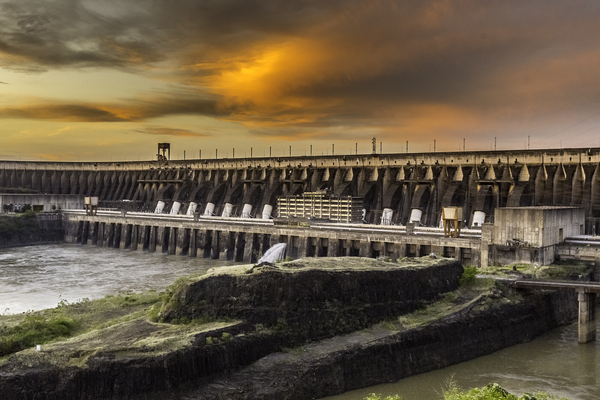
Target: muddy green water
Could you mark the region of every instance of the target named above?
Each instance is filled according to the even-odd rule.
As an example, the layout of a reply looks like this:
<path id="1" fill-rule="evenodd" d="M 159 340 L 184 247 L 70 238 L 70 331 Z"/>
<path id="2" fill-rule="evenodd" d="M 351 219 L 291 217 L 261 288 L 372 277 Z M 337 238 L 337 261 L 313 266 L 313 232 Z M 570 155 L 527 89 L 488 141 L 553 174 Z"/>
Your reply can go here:
<path id="1" fill-rule="evenodd" d="M 477 359 L 438 370 L 404 379 L 398 382 L 366 388 L 326 398 L 328 400 L 361 400 L 371 393 L 386 395 L 399 394 L 405 400 L 418 400 L 443 399 L 442 393 L 448 379 L 453 379 L 458 386 L 465 389 L 484 386 L 489 383 L 496 382 L 511 392 L 517 394 L 526 392 L 545 391 L 571 399 L 586 400 L 600 400 L 600 341 L 579 345 L 577 341 L 577 324 L 572 324 L 554 330 L 527 343 L 511 347 Z"/>

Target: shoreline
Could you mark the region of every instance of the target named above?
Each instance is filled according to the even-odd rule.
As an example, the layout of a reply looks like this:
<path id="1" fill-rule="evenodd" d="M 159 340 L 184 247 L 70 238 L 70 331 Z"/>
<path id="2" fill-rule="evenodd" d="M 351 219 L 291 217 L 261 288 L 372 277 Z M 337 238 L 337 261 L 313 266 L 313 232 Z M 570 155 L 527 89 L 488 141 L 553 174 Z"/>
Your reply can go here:
<path id="1" fill-rule="evenodd" d="M 444 272 L 451 281 L 459 277 L 448 260 L 435 261 L 444 269 L 440 271 L 433 260 L 406 262 L 407 267 L 370 259 L 337 259 L 302 260 L 275 265 L 236 267 L 190 280 L 182 279 L 162 296 L 162 302 L 136 305 L 135 314 L 121 316 L 107 327 L 99 327 L 82 335 L 42 346 L 41 353 L 30 348 L 0 361 L 0 397 L 34 399 L 36 394 L 45 393 L 47 398 L 74 399 L 83 391 L 91 398 L 222 399 L 305 399 L 320 398 L 358 388 L 391 381 L 468 360 L 533 338 L 572 318 L 576 302 L 563 294 L 540 293 L 523 298 L 491 281 L 475 280 L 474 286 L 438 286 L 444 295 L 393 316 L 381 316 L 378 321 L 346 321 L 344 325 L 334 325 L 327 319 L 345 311 L 342 303 L 335 305 L 335 289 L 324 292 L 332 294 L 328 308 L 318 311 L 322 304 L 314 299 L 307 305 L 306 314 L 290 303 L 266 313 L 270 303 L 264 303 L 260 316 L 282 314 L 288 322 L 275 318 L 275 324 L 261 323 L 248 316 L 244 302 L 275 293 L 283 287 L 300 287 L 314 276 L 336 278 L 330 281 L 343 287 L 356 282 L 369 281 L 368 276 L 377 277 L 380 282 L 391 281 L 390 287 L 401 293 L 401 279 L 390 280 L 391 274 L 408 273 L 431 284 L 428 278 Z M 235 294 L 219 291 L 216 297 L 206 300 L 196 299 L 194 304 L 221 304 L 215 310 L 229 310 L 229 319 L 217 315 L 202 321 L 175 324 L 152 321 L 152 314 L 172 317 L 182 321 L 182 310 L 194 311 L 191 304 L 178 310 L 179 299 L 189 298 L 199 283 L 205 285 L 200 294 L 206 292 L 206 287 L 222 288 L 244 284 L 242 293 L 255 293 L 245 300 L 236 300 L 234 309 L 222 302 Z M 308 335 L 293 321 L 303 322 L 302 315 L 317 316 L 323 333 Z M 254 285 L 273 276 L 281 283 L 296 279 L 296 286 Z M 315 267 L 328 262 L 340 265 L 355 262 L 357 270 Z M 89 307 L 93 315 L 95 300 L 85 304 L 68 305 L 65 310 Z M 124 296 L 117 301 L 134 304 L 140 301 Z M 361 312 L 363 306 L 355 304 L 348 312 Z M 247 292 L 253 287 L 264 288 L 264 292 Z M 291 311 L 300 312 L 300 317 L 287 314 Z M 290 294 L 297 297 L 300 292 L 291 289 Z M 379 283 L 367 290 L 380 290 Z"/>

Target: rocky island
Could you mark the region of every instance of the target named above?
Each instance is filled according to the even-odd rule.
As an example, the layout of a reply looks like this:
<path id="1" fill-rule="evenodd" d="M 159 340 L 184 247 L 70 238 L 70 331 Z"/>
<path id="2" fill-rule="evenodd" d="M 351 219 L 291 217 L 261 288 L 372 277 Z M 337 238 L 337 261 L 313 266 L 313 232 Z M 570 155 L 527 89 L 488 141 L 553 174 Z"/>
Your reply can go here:
<path id="1" fill-rule="evenodd" d="M 544 292 L 520 294 L 491 279 L 477 279 L 453 259 L 422 257 L 394 261 L 348 257 L 304 259 L 281 263 L 214 268 L 203 275 L 181 278 L 162 294 L 131 294 L 61 306 L 33 314 L 0 317 L 0 388 L 0 399 L 170 399 L 313 399 L 402 378 L 468 360 L 528 340 L 572 319 L 577 309 L 572 294 Z M 23 332 L 57 324 L 66 328 L 53 336 L 46 336 L 39 350 L 19 336 Z"/>

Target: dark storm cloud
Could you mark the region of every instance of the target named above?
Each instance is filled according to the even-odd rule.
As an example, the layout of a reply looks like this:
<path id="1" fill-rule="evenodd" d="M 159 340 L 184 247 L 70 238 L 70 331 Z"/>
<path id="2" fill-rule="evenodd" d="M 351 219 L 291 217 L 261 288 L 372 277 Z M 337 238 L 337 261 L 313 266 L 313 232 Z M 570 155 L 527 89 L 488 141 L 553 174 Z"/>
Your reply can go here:
<path id="1" fill-rule="evenodd" d="M 197 132 L 188 130 L 180 129 L 167 128 L 155 126 L 149 126 L 142 130 L 137 130 L 137 132 L 146 134 L 159 135 L 173 136 L 180 137 L 207 137 L 211 136 L 210 134 L 201 132 Z"/>
<path id="2" fill-rule="evenodd" d="M 26 118 L 73 119 L 96 121 L 138 121 L 166 115 L 206 115 L 241 123 L 263 136 L 293 135 L 298 129 L 310 135 L 329 127 L 344 126 L 423 133 L 444 130 L 468 129 L 461 121 L 469 120 L 468 128 L 478 132 L 500 130 L 505 120 L 517 121 L 600 107 L 600 42 L 600 3 L 587 1 L 520 1 L 484 2 L 473 0 L 402 1 L 382 0 L 319 1 L 199 0 L 140 0 L 118 1 L 66 0 L 0 0 L 0 65 L 29 73 L 56 68 L 103 67 L 134 69 L 139 73 L 163 77 L 187 86 L 196 95 L 135 98 L 112 105 L 61 105 L 49 112 L 49 106 L 3 109 L 2 114 Z"/>
<path id="3" fill-rule="evenodd" d="M 29 106 L 19 108 L 15 107 L 0 108 L 0 116 L 7 118 L 36 119 L 54 120 L 80 122 L 116 122 L 125 121 L 125 119 L 119 117 L 112 112 L 92 106 L 72 104 L 59 105 L 55 104 L 41 104 L 43 105 Z"/>
<path id="4" fill-rule="evenodd" d="M 41 119 L 63 121 L 90 122 L 136 122 L 158 117 L 176 115 L 192 115 L 218 117 L 224 117 L 241 109 L 231 105 L 227 108 L 219 107 L 214 100 L 192 97 L 184 98 L 180 97 L 176 98 L 163 96 L 150 99 L 130 99 L 118 104 L 81 104 L 75 103 L 65 104 L 42 103 L 31 105 L 26 105 L 0 108 L 0 116 L 6 118 Z"/>
<path id="5" fill-rule="evenodd" d="M 153 31 L 153 24 L 148 25 L 142 15 L 132 11 L 125 12 L 123 16 L 107 17 L 86 7 L 86 2 L 75 0 L 20 0 L 0 2 L 0 55 L 4 55 L 4 66 L 26 71 L 39 72 L 48 69 L 67 66 L 108 66 L 121 67 L 129 65 L 139 65 L 161 59 L 153 45 L 161 45 Z"/>

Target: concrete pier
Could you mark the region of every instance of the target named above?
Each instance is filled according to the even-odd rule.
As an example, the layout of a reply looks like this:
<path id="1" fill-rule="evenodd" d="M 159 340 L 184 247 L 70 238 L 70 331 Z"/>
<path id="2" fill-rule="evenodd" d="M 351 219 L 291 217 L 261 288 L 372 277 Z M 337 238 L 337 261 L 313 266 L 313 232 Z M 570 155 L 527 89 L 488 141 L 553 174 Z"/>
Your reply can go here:
<path id="1" fill-rule="evenodd" d="M 596 313 L 597 293 L 587 293 L 584 291 L 579 291 L 578 294 L 579 305 L 578 328 L 578 343 L 587 343 L 596 339 L 596 332 L 597 328 L 596 323 Z"/>

